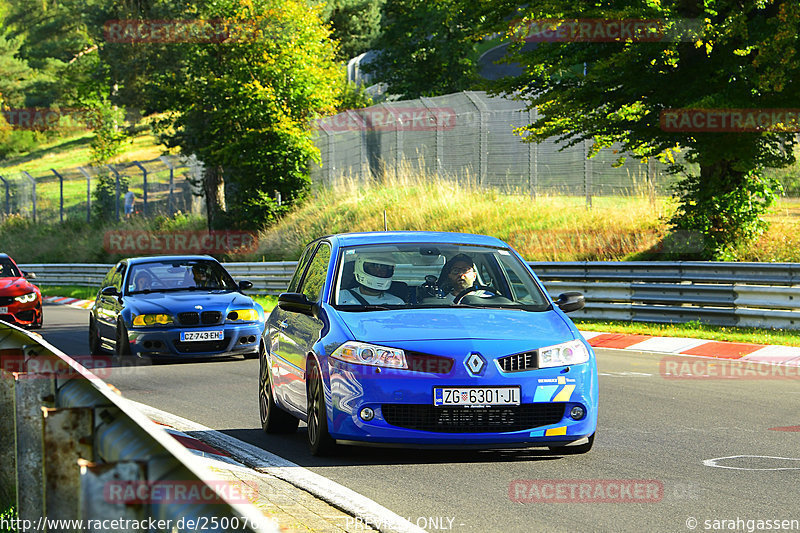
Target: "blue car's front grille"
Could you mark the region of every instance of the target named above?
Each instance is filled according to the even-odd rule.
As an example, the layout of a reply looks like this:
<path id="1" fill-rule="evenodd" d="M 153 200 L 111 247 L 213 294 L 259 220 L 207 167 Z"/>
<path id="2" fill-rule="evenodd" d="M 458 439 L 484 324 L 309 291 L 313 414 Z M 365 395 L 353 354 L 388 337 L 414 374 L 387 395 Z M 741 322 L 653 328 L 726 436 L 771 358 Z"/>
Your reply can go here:
<path id="1" fill-rule="evenodd" d="M 521 353 L 503 357 L 497 360 L 503 372 L 515 372 L 538 368 L 537 355 L 537 351 L 531 351 L 529 352 Z"/>
<path id="2" fill-rule="evenodd" d="M 181 324 L 187 326 L 197 325 L 201 323 L 204 325 L 211 325 L 219 323 L 222 317 L 222 313 L 219 311 L 203 311 L 202 313 L 194 312 L 187 312 L 179 313 L 178 318 Z"/>
<path id="3" fill-rule="evenodd" d="M 444 433 L 487 433 L 520 431 L 557 423 L 564 417 L 565 404 L 535 403 L 516 406 L 500 406 L 476 408 L 452 407 L 436 407 L 432 405 L 408 404 L 383 404 L 381 408 L 385 421 L 391 425 L 415 430 Z"/>

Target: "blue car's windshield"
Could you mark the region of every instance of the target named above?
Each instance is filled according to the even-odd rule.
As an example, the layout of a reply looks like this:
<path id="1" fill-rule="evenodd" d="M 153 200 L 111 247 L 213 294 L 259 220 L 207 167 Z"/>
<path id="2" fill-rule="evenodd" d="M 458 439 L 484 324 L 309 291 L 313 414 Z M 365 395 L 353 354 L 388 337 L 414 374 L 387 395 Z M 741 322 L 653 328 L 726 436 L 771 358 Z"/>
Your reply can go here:
<path id="1" fill-rule="evenodd" d="M 168 260 L 134 264 L 130 267 L 125 285 L 126 294 L 188 290 L 238 290 L 235 282 L 223 267 L 215 261 L 207 260 Z"/>
<path id="2" fill-rule="evenodd" d="M 526 266 L 509 249 L 449 244 L 408 244 L 358 246 L 343 248 L 339 256 L 338 271 L 331 303 L 344 310 L 373 310 L 399 308 L 422 308 L 455 306 L 472 307 L 502 307 L 532 310 L 544 310 L 550 308 L 550 302 L 531 276 Z"/>

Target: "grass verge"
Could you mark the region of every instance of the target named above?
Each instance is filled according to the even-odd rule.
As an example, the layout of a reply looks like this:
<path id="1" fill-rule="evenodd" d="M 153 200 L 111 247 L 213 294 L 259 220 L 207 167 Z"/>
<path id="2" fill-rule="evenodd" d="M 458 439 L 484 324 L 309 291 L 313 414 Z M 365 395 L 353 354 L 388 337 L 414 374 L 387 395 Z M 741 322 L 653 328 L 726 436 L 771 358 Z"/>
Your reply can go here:
<path id="1" fill-rule="evenodd" d="M 634 322 L 586 320 L 574 319 L 576 326 L 583 331 L 592 331 L 610 333 L 637 334 L 667 337 L 682 337 L 722 341 L 774 345 L 800 346 L 800 332 L 754 328 L 718 326 L 707 325 L 696 322 L 689 322 L 681 324 L 663 324 Z"/>

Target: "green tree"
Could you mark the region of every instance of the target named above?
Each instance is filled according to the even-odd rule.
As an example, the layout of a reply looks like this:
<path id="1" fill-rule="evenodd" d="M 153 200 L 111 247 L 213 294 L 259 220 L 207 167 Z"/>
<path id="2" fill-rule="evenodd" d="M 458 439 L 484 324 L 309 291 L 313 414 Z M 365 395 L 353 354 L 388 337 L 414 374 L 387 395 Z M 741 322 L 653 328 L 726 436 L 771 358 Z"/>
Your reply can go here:
<path id="1" fill-rule="evenodd" d="M 321 17 L 332 25 L 332 38 L 339 42 L 338 58 L 345 61 L 371 49 L 380 33 L 381 21 L 381 8 L 386 0 L 329 0 L 321 2 L 317 1 L 322 7 Z"/>
<path id="2" fill-rule="evenodd" d="M 428 1 L 424 0 L 387 0 L 383 10 L 381 33 L 374 46 L 379 56 L 370 64 L 364 66 L 365 71 L 373 73 L 378 81 L 387 83 L 389 93 L 405 98 L 417 98 L 421 96 L 435 96 L 470 89 L 476 86 L 479 80 L 475 55 L 475 44 L 483 37 L 484 29 L 483 1 L 470 5 L 463 0 Z"/>
<path id="3" fill-rule="evenodd" d="M 304 0 L 219 0 L 200 7 L 201 18 L 227 20 L 232 26 L 232 36 L 220 43 L 192 43 L 185 46 L 185 82 L 168 86 L 173 91 L 168 97 L 174 113 L 162 126 L 161 133 L 168 145 L 180 147 L 184 153 L 197 155 L 205 164 L 204 186 L 209 204 L 209 223 L 212 227 L 222 224 L 257 227 L 267 223 L 302 196 L 309 183 L 309 161 L 320 157 L 312 139 L 312 120 L 334 110 L 342 83 L 343 69 L 335 61 L 336 48 L 320 18 L 318 8 L 310 8 Z M 283 202 L 279 208 L 275 201 L 275 192 L 280 192 Z M 227 183 L 228 201 L 222 196 L 223 183 Z"/>
<path id="4" fill-rule="evenodd" d="M 504 12 L 510 17 L 523 15 L 529 21 L 575 18 L 615 20 L 624 19 L 655 19 L 665 22 L 665 36 L 652 42 L 617 41 L 613 42 L 546 42 L 523 52 L 519 43 L 513 60 L 523 64 L 526 72 L 517 78 L 500 82 L 494 89 L 498 92 L 514 93 L 539 110 L 539 119 L 522 130 L 532 142 L 554 137 L 573 145 L 587 139 L 593 141 L 593 151 L 614 145 L 641 158 L 660 157 L 673 162 L 673 170 L 684 175 L 676 192 L 679 207 L 671 222 L 674 229 L 700 232 L 705 236 L 705 257 L 728 258 L 737 245 L 750 241 L 765 227 L 761 216 L 773 201 L 779 186 L 763 177 L 761 168 L 785 166 L 794 162 L 795 133 L 786 131 L 728 132 L 700 132 L 672 131 L 661 126 L 662 113 L 672 109 L 796 108 L 800 95 L 800 63 L 797 59 L 800 4 L 793 0 L 717 0 L 711 3 L 694 0 L 575 2 L 568 5 L 551 0 L 535 2 L 518 13 Z M 683 159 L 674 158 L 681 151 Z"/>

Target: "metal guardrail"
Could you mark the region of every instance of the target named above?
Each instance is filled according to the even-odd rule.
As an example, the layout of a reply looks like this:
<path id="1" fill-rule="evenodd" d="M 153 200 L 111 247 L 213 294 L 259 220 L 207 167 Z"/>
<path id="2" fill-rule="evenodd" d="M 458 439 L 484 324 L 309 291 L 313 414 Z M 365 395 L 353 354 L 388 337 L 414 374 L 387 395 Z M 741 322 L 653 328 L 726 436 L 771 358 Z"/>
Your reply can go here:
<path id="1" fill-rule="evenodd" d="M 664 262 L 530 262 L 532 267 L 552 295 L 570 291 L 580 291 L 586 296 L 586 308 L 573 314 L 576 318 L 670 323 L 693 321 L 717 325 L 787 329 L 800 329 L 800 263 Z M 226 268 L 237 279 L 249 279 L 258 293 L 275 295 L 286 289 L 297 262 L 225 263 Z M 37 274 L 36 282 L 44 285 L 73 284 L 98 286 L 111 265 L 69 265 L 31 264 L 20 267 Z"/>
<path id="2" fill-rule="evenodd" d="M 245 531 L 278 533 L 278 527 L 250 503 L 238 501 L 225 488 L 225 484 L 180 444 L 129 404 L 96 375 L 43 340 L 37 335 L 0 321 L 0 486 L 2 499 L 16 501 L 17 518 L 16 529 L 20 531 Z M 114 370 L 107 363 L 111 358 L 86 358 L 95 369 Z"/>

